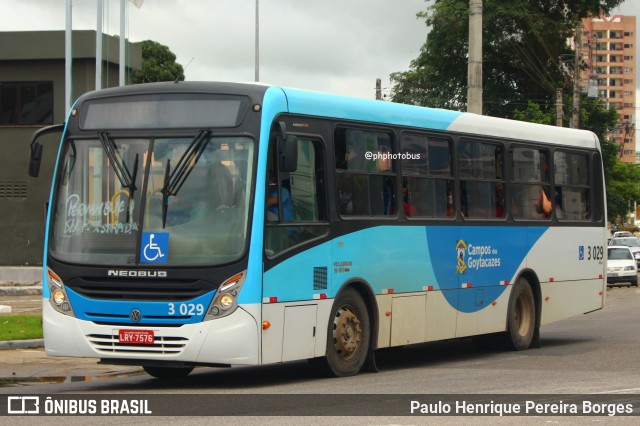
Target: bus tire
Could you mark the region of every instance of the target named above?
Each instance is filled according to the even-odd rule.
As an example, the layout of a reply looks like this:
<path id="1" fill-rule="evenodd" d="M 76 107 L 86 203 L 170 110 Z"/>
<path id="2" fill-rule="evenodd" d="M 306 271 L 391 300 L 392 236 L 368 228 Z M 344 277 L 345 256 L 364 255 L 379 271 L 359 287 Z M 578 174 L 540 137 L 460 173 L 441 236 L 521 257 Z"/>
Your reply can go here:
<path id="1" fill-rule="evenodd" d="M 521 350 L 528 349 L 532 342 L 536 325 L 536 312 L 535 301 L 532 289 L 527 279 L 522 276 L 517 282 L 513 289 L 509 302 L 507 322 L 507 341 L 514 350 Z"/>
<path id="2" fill-rule="evenodd" d="M 150 375 L 156 378 L 161 379 L 176 379 L 185 377 L 190 374 L 194 367 L 167 367 L 147 366 L 143 366 L 143 369 Z"/>
<path id="3" fill-rule="evenodd" d="M 329 320 L 326 351 L 326 363 L 331 373 L 338 377 L 352 376 L 358 374 L 366 361 L 370 345 L 370 320 L 366 305 L 357 291 L 352 288 L 348 288 L 338 296 L 334 303 Z"/>

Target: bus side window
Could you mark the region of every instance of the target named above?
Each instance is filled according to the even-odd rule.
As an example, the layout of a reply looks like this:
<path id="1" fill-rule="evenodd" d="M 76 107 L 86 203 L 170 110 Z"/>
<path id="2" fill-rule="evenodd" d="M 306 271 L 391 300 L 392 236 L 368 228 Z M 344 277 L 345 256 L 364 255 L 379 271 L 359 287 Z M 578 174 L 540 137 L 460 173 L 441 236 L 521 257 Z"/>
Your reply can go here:
<path id="1" fill-rule="evenodd" d="M 404 134 L 401 139 L 403 187 L 403 202 L 405 215 L 409 217 L 454 217 L 453 189 L 454 185 L 451 147 L 451 143 L 446 139 L 414 134 Z"/>
<path id="2" fill-rule="evenodd" d="M 502 144 L 481 142 L 477 141 L 461 140 L 458 146 L 460 185 L 461 209 L 463 217 L 480 218 L 501 218 L 505 216 L 504 205 L 504 148 Z"/>
<path id="3" fill-rule="evenodd" d="M 590 195 L 589 163 L 587 155 L 568 152 L 558 151 L 554 153 L 555 207 L 555 211 L 556 217 L 560 220 L 583 220 L 590 219 L 591 214 L 589 201 Z"/>
<path id="4" fill-rule="evenodd" d="M 271 161 L 268 192 L 267 197 L 265 235 L 265 251 L 268 257 L 274 257 L 283 251 L 324 235 L 328 232 L 328 224 L 326 218 L 326 210 L 324 180 L 324 171 L 322 151 L 319 142 L 299 136 L 298 141 L 298 161 L 296 171 L 288 173 L 280 172 L 277 166 L 277 157 L 272 155 L 276 151 L 269 149 Z"/>
<path id="5" fill-rule="evenodd" d="M 518 147 L 513 148 L 511 152 L 511 216 L 517 220 L 549 220 L 551 216 L 551 210 L 553 203 L 550 181 L 549 156 L 548 151 L 530 147 Z"/>
<path id="6" fill-rule="evenodd" d="M 391 135 L 385 132 L 357 129 L 337 128 L 334 137 L 336 159 L 336 178 L 338 211 L 341 216 L 393 216 L 396 212 L 396 174 L 393 161 L 391 157 L 394 152 Z"/>

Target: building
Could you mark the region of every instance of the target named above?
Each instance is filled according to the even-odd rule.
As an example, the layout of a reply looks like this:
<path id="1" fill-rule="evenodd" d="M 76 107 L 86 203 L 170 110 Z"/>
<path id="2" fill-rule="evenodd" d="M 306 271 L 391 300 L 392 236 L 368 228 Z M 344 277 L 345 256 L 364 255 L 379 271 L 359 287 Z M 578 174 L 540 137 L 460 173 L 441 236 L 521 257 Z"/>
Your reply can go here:
<path id="1" fill-rule="evenodd" d="M 585 88 L 589 87 L 591 94 L 596 95 L 618 111 L 621 122 L 610 138 L 621 146 L 621 160 L 628 163 L 636 163 L 636 138 L 635 134 L 636 114 L 635 110 L 636 96 L 636 17 L 618 15 L 611 17 L 586 18 L 582 22 L 582 30 L 580 35 L 581 55 L 588 68 L 581 73 L 581 85 Z"/>
<path id="2" fill-rule="evenodd" d="M 44 31 L 39 32 L 0 32 L 0 144 L 2 151 L 0 158 L 0 233 L 2 240 L 0 247 L 0 265 L 40 265 L 42 261 L 45 212 L 45 205 L 48 201 L 55 158 L 58 152 L 59 142 L 54 136 L 45 138 L 40 178 L 35 179 L 28 176 L 29 141 L 34 131 L 47 125 L 65 122 L 65 31 Z M 96 31 L 73 31 L 72 38 L 73 63 L 72 68 L 72 100 L 95 88 Z M 103 35 L 103 87 L 117 86 L 119 75 L 119 42 L 117 38 Z M 141 68 L 142 58 L 140 45 L 127 43 L 127 75 L 133 70 Z"/>

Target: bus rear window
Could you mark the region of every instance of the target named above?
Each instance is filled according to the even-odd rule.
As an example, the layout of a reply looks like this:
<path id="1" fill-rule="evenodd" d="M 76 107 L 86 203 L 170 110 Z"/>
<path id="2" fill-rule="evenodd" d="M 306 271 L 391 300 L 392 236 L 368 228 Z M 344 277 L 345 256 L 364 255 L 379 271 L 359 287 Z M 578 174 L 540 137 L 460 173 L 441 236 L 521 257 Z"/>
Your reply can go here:
<path id="1" fill-rule="evenodd" d="M 237 127 L 242 121 L 249 105 L 249 98 L 244 96 L 196 94 L 157 94 L 147 95 L 99 99 L 88 102 L 83 105 L 81 115 L 81 128 L 86 130 L 109 129 L 196 128 L 227 127 Z"/>

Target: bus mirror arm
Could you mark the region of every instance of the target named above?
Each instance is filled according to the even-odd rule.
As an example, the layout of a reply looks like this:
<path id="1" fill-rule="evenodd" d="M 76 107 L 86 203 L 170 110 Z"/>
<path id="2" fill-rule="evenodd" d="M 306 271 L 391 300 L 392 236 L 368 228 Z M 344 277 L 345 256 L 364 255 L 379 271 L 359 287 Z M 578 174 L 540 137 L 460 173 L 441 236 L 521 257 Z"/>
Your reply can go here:
<path id="1" fill-rule="evenodd" d="M 286 139 L 280 141 L 282 146 L 281 149 L 281 157 L 280 168 L 282 172 L 294 172 L 297 170 L 298 156 L 298 151 L 297 146 L 298 140 L 296 136 L 291 135 L 287 135 Z"/>
<path id="2" fill-rule="evenodd" d="M 64 129 L 64 124 L 58 124 L 56 125 L 48 126 L 38 130 L 33 135 L 30 144 L 30 152 L 28 172 L 29 176 L 34 177 L 38 177 L 42 158 L 43 145 L 38 141 L 38 137 L 48 134 L 57 132 L 62 133 Z"/>
<path id="3" fill-rule="evenodd" d="M 29 168 L 28 172 L 29 176 L 36 178 L 39 174 L 39 171 L 41 163 L 42 151 L 43 147 L 38 141 L 31 142 L 29 164 Z"/>
<path id="4" fill-rule="evenodd" d="M 285 122 L 279 121 L 278 123 L 280 131 L 280 135 L 278 139 L 278 150 L 280 158 L 279 165 L 280 172 L 293 172 L 297 170 L 297 154 L 298 156 L 297 144 L 298 140 L 296 136 L 287 134 Z"/>

